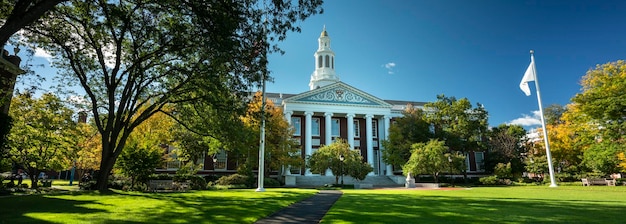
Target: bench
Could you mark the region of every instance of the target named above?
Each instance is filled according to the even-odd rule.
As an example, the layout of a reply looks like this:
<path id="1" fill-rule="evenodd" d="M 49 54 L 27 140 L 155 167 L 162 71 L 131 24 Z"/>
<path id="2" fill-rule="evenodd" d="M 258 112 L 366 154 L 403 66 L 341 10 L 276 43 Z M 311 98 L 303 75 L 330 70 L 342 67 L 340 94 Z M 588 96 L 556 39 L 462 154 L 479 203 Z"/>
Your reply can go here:
<path id="1" fill-rule="evenodd" d="M 593 179 L 583 178 L 581 179 L 583 187 L 584 186 L 599 185 L 615 186 L 616 182 L 614 179 Z"/>
<path id="2" fill-rule="evenodd" d="M 173 180 L 150 180 L 149 183 L 149 188 L 151 191 L 166 190 L 170 190 L 174 189 L 174 187 Z"/>

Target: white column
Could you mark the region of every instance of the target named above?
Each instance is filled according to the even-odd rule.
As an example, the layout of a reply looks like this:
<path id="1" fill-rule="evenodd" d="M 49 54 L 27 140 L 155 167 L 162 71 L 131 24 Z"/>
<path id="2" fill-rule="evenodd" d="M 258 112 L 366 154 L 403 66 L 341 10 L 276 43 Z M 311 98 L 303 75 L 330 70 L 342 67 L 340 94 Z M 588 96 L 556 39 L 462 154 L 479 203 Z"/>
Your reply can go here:
<path id="1" fill-rule="evenodd" d="M 390 121 L 390 117 L 391 116 L 385 115 L 383 119 L 384 119 L 384 129 L 383 127 L 384 133 L 384 138 L 385 140 L 389 140 L 389 135 Z M 388 164 L 386 168 L 386 175 L 390 176 L 393 175 L 393 166 L 389 164 Z"/>
<path id="2" fill-rule="evenodd" d="M 354 149 L 354 118 L 355 114 L 351 113 L 350 113 L 346 115 L 347 119 L 347 141 L 350 146 L 351 149 Z"/>
<path id="3" fill-rule="evenodd" d="M 325 112 L 327 113 L 324 113 L 325 119 L 325 135 L 324 133 L 325 139 L 325 145 L 330 145 L 332 142 L 332 119 L 333 113 L 329 112 Z M 327 169 L 325 173 L 326 176 L 332 176 L 332 171 L 329 169 Z"/>
<path id="4" fill-rule="evenodd" d="M 305 115 L 305 153 L 306 157 L 305 158 L 311 155 L 312 153 L 312 118 L 313 112 L 308 111 L 304 113 Z M 311 175 L 311 171 L 307 168 L 305 172 L 305 176 L 307 176 Z"/>
<path id="5" fill-rule="evenodd" d="M 373 139 L 372 120 L 373 116 L 372 114 L 368 114 L 365 116 L 366 120 L 366 134 L 367 154 L 367 161 L 372 167 L 374 166 L 373 145 Z M 375 173 L 371 172 L 367 175 L 370 176 L 375 175 L 373 174 Z"/>
<path id="6" fill-rule="evenodd" d="M 325 118 L 325 145 L 330 145 L 332 142 L 332 119 L 333 113 L 329 112 L 327 112 L 324 114 Z"/>
<path id="7" fill-rule="evenodd" d="M 293 113 L 293 111 L 285 111 L 284 114 L 284 116 L 289 125 L 290 129 L 292 125 L 291 121 L 291 117 Z M 281 166 L 285 169 L 284 172 L 285 175 L 291 175 L 290 168 L 291 170 L 291 166 L 283 166 L 285 165 Z"/>
<path id="8" fill-rule="evenodd" d="M 291 125 L 291 117 L 293 113 L 293 111 L 285 111 L 284 114 L 284 116 L 289 125 Z"/>

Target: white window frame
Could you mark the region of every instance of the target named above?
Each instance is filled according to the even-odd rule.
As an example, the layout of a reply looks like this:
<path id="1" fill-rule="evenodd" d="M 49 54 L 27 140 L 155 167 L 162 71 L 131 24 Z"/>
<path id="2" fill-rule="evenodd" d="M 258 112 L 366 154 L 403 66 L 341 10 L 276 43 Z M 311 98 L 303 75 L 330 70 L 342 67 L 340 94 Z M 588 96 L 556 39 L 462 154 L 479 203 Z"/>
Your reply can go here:
<path id="1" fill-rule="evenodd" d="M 360 138 L 360 129 L 359 122 L 358 120 L 354 120 L 353 122 L 354 132 L 354 137 L 356 138 Z"/>
<path id="2" fill-rule="evenodd" d="M 312 118 L 311 121 L 311 126 L 312 124 L 311 130 L 312 136 L 320 136 L 320 118 Z"/>
<path id="3" fill-rule="evenodd" d="M 299 117 L 292 117 L 291 119 L 292 127 L 294 130 L 294 136 L 301 136 L 301 118 Z"/>

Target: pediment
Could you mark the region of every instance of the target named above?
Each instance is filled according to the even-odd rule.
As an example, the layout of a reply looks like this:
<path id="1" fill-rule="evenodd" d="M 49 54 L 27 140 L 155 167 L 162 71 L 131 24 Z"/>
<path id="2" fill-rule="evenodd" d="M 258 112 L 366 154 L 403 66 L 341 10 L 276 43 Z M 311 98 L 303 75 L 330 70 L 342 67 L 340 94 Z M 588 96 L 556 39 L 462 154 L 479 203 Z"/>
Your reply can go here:
<path id="1" fill-rule="evenodd" d="M 333 84 L 329 85 L 313 90 L 302 93 L 284 100 L 285 103 L 295 102 L 319 104 L 352 105 L 370 106 L 379 107 L 391 107 L 392 105 L 372 95 L 341 82 L 338 82 Z"/>

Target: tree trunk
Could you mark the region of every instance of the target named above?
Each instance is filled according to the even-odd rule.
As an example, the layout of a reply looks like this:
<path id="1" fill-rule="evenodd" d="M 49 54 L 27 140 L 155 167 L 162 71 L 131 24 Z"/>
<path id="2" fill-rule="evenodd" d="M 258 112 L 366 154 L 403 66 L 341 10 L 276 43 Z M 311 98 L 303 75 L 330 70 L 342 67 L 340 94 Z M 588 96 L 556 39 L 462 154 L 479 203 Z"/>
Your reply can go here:
<path id="1" fill-rule="evenodd" d="M 112 170 L 113 166 L 115 162 L 115 158 L 114 157 L 106 156 L 108 157 L 103 157 L 100 166 L 100 170 L 96 180 L 96 190 L 103 191 L 108 191 L 108 177 Z"/>

